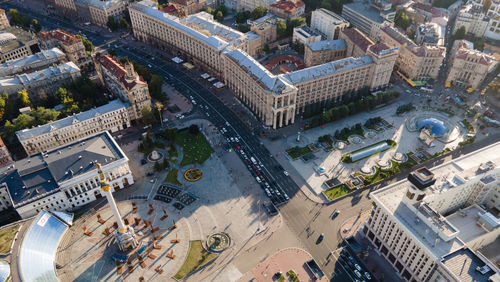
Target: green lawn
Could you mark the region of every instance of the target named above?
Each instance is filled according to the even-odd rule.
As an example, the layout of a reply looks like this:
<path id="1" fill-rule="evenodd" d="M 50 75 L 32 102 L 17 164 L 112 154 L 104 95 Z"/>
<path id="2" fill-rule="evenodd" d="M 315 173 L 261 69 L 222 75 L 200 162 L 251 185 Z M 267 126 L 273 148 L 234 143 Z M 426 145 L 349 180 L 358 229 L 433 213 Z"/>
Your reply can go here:
<path id="1" fill-rule="evenodd" d="M 295 159 L 300 157 L 313 151 L 308 147 L 310 146 L 301 147 L 295 146 L 297 147 L 293 147 L 286 150 L 287 154 L 292 158 Z"/>
<path id="2" fill-rule="evenodd" d="M 178 169 L 174 168 L 173 169 L 169 171 L 164 181 L 168 183 L 171 183 L 177 185 L 181 185 L 177 177 L 178 175 Z"/>
<path id="3" fill-rule="evenodd" d="M 182 147 L 183 158 L 179 166 L 184 166 L 192 164 L 203 164 L 210 156 L 214 151 L 202 133 L 199 133 L 195 136 L 187 131 L 183 131 L 178 134 L 175 142 Z"/>
<path id="4" fill-rule="evenodd" d="M 1 230 L 0 231 L 0 253 L 8 253 L 10 250 L 11 245 L 16 233 L 19 228 L 19 225 L 17 225 Z"/>
<path id="5" fill-rule="evenodd" d="M 202 244 L 200 240 L 190 241 L 190 248 L 186 259 L 183 264 L 179 270 L 173 277 L 179 280 L 183 279 L 192 272 L 196 270 L 214 259 L 219 255 L 211 253 L 202 248 Z"/>
<path id="6" fill-rule="evenodd" d="M 323 192 L 325 195 L 330 201 L 347 194 L 351 192 L 351 191 L 346 184 L 343 184 L 339 186 L 325 191 Z"/>

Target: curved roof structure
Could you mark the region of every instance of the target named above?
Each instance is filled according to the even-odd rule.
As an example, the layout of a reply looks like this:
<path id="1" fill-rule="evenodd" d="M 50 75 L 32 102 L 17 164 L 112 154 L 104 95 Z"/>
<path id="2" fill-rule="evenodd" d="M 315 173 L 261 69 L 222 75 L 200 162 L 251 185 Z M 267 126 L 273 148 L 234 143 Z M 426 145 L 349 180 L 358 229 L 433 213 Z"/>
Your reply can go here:
<path id="1" fill-rule="evenodd" d="M 0 44 L 6 43 L 6 42 L 17 39 L 17 38 L 14 34 L 7 32 L 2 32 L 4 33 L 0 33 Z"/>
<path id="2" fill-rule="evenodd" d="M 444 122 L 435 118 L 426 118 L 417 121 L 417 126 L 420 131 L 423 127 L 427 128 L 431 128 L 431 133 L 436 137 L 440 137 L 444 136 L 447 132 L 448 130 Z"/>
<path id="3" fill-rule="evenodd" d="M 8 281 L 7 280 L 10 275 L 10 266 L 8 262 L 4 260 L 0 260 L 0 282 Z"/>
<path id="4" fill-rule="evenodd" d="M 22 281 L 42 281 L 47 282 L 58 281 L 55 268 L 55 258 L 57 249 L 59 242 L 68 226 L 64 221 L 47 211 L 42 211 L 33 222 L 22 243 L 19 258 L 19 267 Z"/>

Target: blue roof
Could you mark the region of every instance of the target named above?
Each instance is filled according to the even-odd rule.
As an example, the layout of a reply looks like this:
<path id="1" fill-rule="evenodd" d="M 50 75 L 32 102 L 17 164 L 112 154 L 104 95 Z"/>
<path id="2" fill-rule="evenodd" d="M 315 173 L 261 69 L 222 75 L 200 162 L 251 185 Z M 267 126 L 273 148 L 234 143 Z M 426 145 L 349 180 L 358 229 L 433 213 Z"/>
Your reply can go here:
<path id="1" fill-rule="evenodd" d="M 338 39 L 336 40 L 325 40 L 313 42 L 309 43 L 308 46 L 312 51 L 335 50 L 341 50 L 346 49 L 346 44 L 344 39 Z"/>
<path id="2" fill-rule="evenodd" d="M 448 131 L 446 126 L 443 121 L 439 120 L 435 118 L 426 118 L 417 121 L 417 127 L 419 130 L 425 127 L 426 129 L 431 128 L 431 132 L 434 136 L 439 137 L 440 137 L 444 136 L 447 132 Z"/>
<path id="3" fill-rule="evenodd" d="M 63 128 L 71 125 L 77 122 L 81 122 L 95 117 L 96 115 L 100 115 L 104 114 L 124 108 L 130 107 L 130 104 L 122 101 L 118 99 L 112 101 L 105 105 L 85 111 L 75 115 L 62 119 L 40 126 L 29 129 L 20 130 L 16 132 L 17 138 L 21 141 L 35 137 L 49 132 L 55 130 Z"/>
<path id="4" fill-rule="evenodd" d="M 19 268 L 21 275 L 22 281 L 41 281 L 54 282 L 58 281 L 55 269 L 55 258 L 57 249 L 59 242 L 68 226 L 50 213 L 46 211 L 42 211 L 34 221 L 23 240 L 19 256 Z"/>
<path id="5" fill-rule="evenodd" d="M 326 77 L 331 75 L 337 73 L 358 68 L 364 66 L 374 63 L 370 56 L 364 56 L 359 58 L 353 58 L 351 57 L 331 62 L 300 70 L 289 73 L 282 76 L 284 78 L 292 84 L 296 84 L 308 81 L 317 79 L 321 77 Z"/>
<path id="6" fill-rule="evenodd" d="M 13 164 L 0 168 L 0 183 L 6 183 L 10 197 L 15 208 L 28 204 L 42 197 L 58 192 L 61 183 L 72 178 L 96 169 L 94 162 L 97 161 L 104 165 L 126 157 L 121 151 L 107 131 L 97 135 L 66 145 L 43 154 L 39 154 L 17 161 Z"/>

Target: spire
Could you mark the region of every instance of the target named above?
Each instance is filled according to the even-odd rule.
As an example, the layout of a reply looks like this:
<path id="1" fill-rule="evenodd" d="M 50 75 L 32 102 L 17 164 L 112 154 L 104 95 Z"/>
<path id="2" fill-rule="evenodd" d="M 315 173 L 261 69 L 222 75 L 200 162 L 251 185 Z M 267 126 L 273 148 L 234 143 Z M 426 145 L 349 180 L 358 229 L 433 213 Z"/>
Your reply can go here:
<path id="1" fill-rule="evenodd" d="M 124 64 L 126 71 L 126 79 L 131 80 L 135 78 L 135 73 L 133 65 L 127 58 L 125 65 Z"/>

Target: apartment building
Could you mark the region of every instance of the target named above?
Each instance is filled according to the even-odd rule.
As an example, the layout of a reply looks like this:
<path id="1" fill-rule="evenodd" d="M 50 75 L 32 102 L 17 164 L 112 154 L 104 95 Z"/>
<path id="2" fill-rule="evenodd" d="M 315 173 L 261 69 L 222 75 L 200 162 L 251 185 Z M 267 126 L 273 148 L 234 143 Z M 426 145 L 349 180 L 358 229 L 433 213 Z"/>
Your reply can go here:
<path id="1" fill-rule="evenodd" d="M 293 43 L 298 42 L 304 45 L 306 45 L 313 42 L 321 41 L 321 36 L 319 33 L 304 25 L 305 26 L 295 27 L 293 30 Z"/>
<path id="2" fill-rule="evenodd" d="M 478 37 L 483 37 L 485 33 L 489 23 L 488 17 L 484 14 L 482 5 L 475 2 L 469 2 L 461 8 L 456 18 L 452 33 L 455 34 L 459 28 L 464 27 L 467 34 Z"/>
<path id="3" fill-rule="evenodd" d="M 269 5 L 269 11 L 273 14 L 279 17 L 286 19 L 290 19 L 301 16 L 305 13 L 305 3 L 300 0 L 293 0 L 295 1 L 287 0 L 280 0 L 278 1 L 273 3 Z"/>
<path id="4" fill-rule="evenodd" d="M 339 39 L 340 32 L 348 27 L 349 23 L 345 19 L 331 11 L 327 10 L 323 8 L 319 8 L 312 12 L 311 18 L 311 22 L 310 27 L 318 32 L 327 40 L 332 40 Z"/>
<path id="5" fill-rule="evenodd" d="M 67 16 L 74 17 L 84 20 L 90 21 L 94 24 L 99 26 L 106 27 L 109 15 L 121 19 L 129 1 L 124 0 L 55 0 L 55 5 L 61 12 Z"/>
<path id="6" fill-rule="evenodd" d="M 42 209 L 52 211 L 69 211 L 74 210 L 103 196 L 96 164 L 100 163 L 105 176 L 110 183 L 111 192 L 115 192 L 134 183 L 133 177 L 128 164 L 128 158 L 108 132 L 102 132 L 96 135 L 67 144 L 50 151 L 34 155 L 16 162 L 10 165 L 0 168 L 0 209 L 13 207 L 23 219 L 38 214 Z"/>
<path id="7" fill-rule="evenodd" d="M 407 281 L 486 281 L 494 275 L 498 276 L 499 269 L 495 264 L 495 260 L 485 252 L 500 234 L 500 220 L 494 215 L 500 212 L 499 168 L 500 159 L 497 153 L 500 148 L 500 143 L 495 143 L 429 170 L 424 167 L 409 174 L 408 178 L 371 193 L 370 197 L 373 201 L 373 208 L 369 219 L 362 231 L 376 249 L 390 264 L 399 275 Z M 485 265 L 491 269 L 482 273 L 476 270 Z"/>
<path id="8" fill-rule="evenodd" d="M 0 167 L 10 164 L 13 160 L 10 153 L 4 143 L 1 137 L 0 138 Z"/>
<path id="9" fill-rule="evenodd" d="M 0 77 L 0 89 L 9 95 L 13 95 L 22 90 L 26 89 L 32 101 L 39 101 L 40 99 L 44 99 L 53 93 L 57 88 L 78 77 L 81 75 L 80 69 L 72 62 L 69 62 L 55 66 L 51 66 L 41 70 L 29 73 L 17 74 L 14 76 Z"/>
<path id="10" fill-rule="evenodd" d="M 391 48 L 399 48 L 399 55 L 396 64 L 396 68 L 403 74 L 411 79 L 419 80 L 433 78 L 431 79 L 436 79 L 437 77 L 446 52 L 446 48 L 441 46 L 419 46 L 394 28 L 390 27 L 383 27 L 378 34 L 377 39 Z"/>
<path id="11" fill-rule="evenodd" d="M 278 18 L 272 14 L 268 13 L 267 15 L 258 19 L 254 20 L 248 20 L 247 23 L 249 26 L 251 31 L 257 34 L 261 37 L 262 45 L 264 45 L 276 41 L 277 37 L 277 22 Z"/>
<path id="12" fill-rule="evenodd" d="M 230 9 L 235 10 L 239 12 L 244 11 L 252 11 L 257 7 L 261 6 L 266 8 L 269 9 L 270 5 L 271 4 L 276 2 L 278 0 L 228 0 L 223 3 Z"/>
<path id="13" fill-rule="evenodd" d="M 375 44 L 372 40 L 362 33 L 359 29 L 355 28 L 351 28 L 341 31 L 340 38 L 344 40 L 346 45 L 346 57 L 358 57 L 365 56 L 367 51 L 368 47 Z"/>
<path id="14" fill-rule="evenodd" d="M 67 56 L 69 60 L 76 64 L 80 68 L 84 69 L 89 67 L 92 63 L 91 57 L 87 55 L 85 48 L 83 44 L 82 39 L 68 32 L 58 29 L 50 31 L 41 32 L 37 35 L 40 41 L 41 46 L 47 49 L 57 47 L 63 50 Z"/>
<path id="15" fill-rule="evenodd" d="M 118 61 L 109 55 L 104 55 L 99 58 L 100 66 L 100 75 L 102 82 L 109 90 L 123 101 L 129 103 L 128 114 L 129 118 L 133 121 L 142 118 L 142 109 L 146 106 L 151 106 L 151 98 L 149 92 L 147 83 L 135 72 L 132 63 L 128 61 L 123 65 Z"/>
<path id="16" fill-rule="evenodd" d="M 494 1 L 490 1 L 491 4 L 486 14 L 489 19 L 489 22 L 485 32 L 485 37 L 495 40 L 500 40 L 500 1 L 496 0 Z"/>
<path id="17" fill-rule="evenodd" d="M 0 30 L 4 29 L 5 28 L 10 27 L 10 24 L 8 19 L 6 15 L 6 11 L 5 10 L 0 8 Z"/>
<path id="18" fill-rule="evenodd" d="M 96 134 L 105 131 L 116 132 L 126 128 L 130 127 L 131 123 L 128 113 L 129 104 L 118 99 L 112 101 L 105 105 L 88 110 L 75 115 L 40 126 L 29 129 L 24 129 L 16 132 L 16 136 L 28 155 L 31 155 L 46 151 Z"/>
<path id="19" fill-rule="evenodd" d="M 177 15 L 181 17 L 183 17 L 200 12 L 203 9 L 207 7 L 207 1 L 205 0 L 173 0 L 168 2 L 177 10 Z"/>
<path id="20" fill-rule="evenodd" d="M 467 43 L 462 40 L 456 40 L 452 52 L 450 61 L 450 67 L 447 81 L 455 85 L 477 89 L 488 73 L 496 67 L 497 63 L 493 57 L 489 55 L 469 47 Z"/>
<path id="21" fill-rule="evenodd" d="M 77 14 L 77 8 L 76 4 L 74 0 L 54 0 L 55 6 L 61 13 L 67 16 L 76 16 Z"/>
<path id="22" fill-rule="evenodd" d="M 244 103 L 262 120 L 265 125 L 274 129 L 294 123 L 297 97 L 297 89 L 292 85 L 280 76 L 274 75 L 253 58 L 239 49 L 226 50 L 224 59 L 224 73 L 223 71 L 224 82 L 234 93 L 238 99 Z"/>
<path id="23" fill-rule="evenodd" d="M 62 51 L 57 48 L 53 48 L 49 50 L 42 50 L 41 52 L 22 58 L 5 62 L 0 65 L 0 77 L 11 76 L 22 73 L 27 73 L 35 71 L 46 68 L 52 65 L 56 65 L 60 63 L 64 63 L 66 60 L 66 55 Z"/>
<path id="24" fill-rule="evenodd" d="M 31 32 L 25 31 L 18 27 L 7 27 L 0 31 L 0 62 L 18 59 L 27 56 L 40 52 L 40 48 L 37 41 L 35 37 Z"/>
<path id="25" fill-rule="evenodd" d="M 306 66 L 309 67 L 345 58 L 346 56 L 346 45 L 345 40 L 341 39 L 335 40 L 326 40 L 314 42 L 305 45 L 304 61 Z"/>
<path id="26" fill-rule="evenodd" d="M 383 26 L 393 26 L 395 15 L 395 11 L 392 10 L 391 3 L 384 0 L 372 0 L 371 2 L 357 1 L 343 5 L 342 17 L 351 23 L 352 25 L 371 38 L 374 38 Z"/>
<path id="27" fill-rule="evenodd" d="M 418 45 L 433 46 L 444 46 L 444 28 L 436 23 L 426 23 L 418 26 L 416 33 L 415 41 Z"/>

